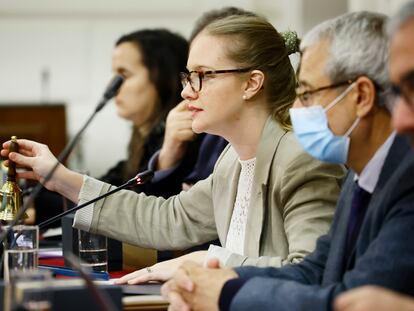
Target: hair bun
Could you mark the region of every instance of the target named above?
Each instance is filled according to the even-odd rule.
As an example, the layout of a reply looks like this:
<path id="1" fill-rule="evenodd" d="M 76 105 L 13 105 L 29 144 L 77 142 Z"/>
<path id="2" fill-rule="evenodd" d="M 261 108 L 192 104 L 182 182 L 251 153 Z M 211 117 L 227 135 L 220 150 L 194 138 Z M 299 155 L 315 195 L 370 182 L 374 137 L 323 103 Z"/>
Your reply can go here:
<path id="1" fill-rule="evenodd" d="M 288 55 L 295 53 L 300 51 L 300 40 L 298 37 L 297 33 L 294 31 L 289 30 L 281 33 L 282 38 L 283 37 L 287 51 Z"/>

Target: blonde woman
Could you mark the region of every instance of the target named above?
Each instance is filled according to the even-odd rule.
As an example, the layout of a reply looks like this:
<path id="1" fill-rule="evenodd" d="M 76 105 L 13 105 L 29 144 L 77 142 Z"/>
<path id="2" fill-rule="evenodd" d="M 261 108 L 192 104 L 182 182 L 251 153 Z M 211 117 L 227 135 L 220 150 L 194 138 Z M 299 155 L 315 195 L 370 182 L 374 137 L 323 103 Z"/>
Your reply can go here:
<path id="1" fill-rule="evenodd" d="M 299 262 L 314 249 L 316 239 L 329 229 L 340 188 L 339 184 L 344 172 L 341 166 L 320 163 L 304 152 L 290 131 L 289 109 L 295 98 L 296 78 L 287 54 L 297 51 L 298 40 L 290 35 L 287 42 L 266 19 L 255 16 L 232 16 L 211 23 L 192 40 L 187 66 L 188 72 L 182 75 L 183 89 L 182 96 L 188 100 L 193 119 L 192 128 L 197 133 L 204 132 L 223 136 L 230 143 L 218 160 L 211 176 L 195 184 L 190 190 L 167 199 L 126 191 L 120 192 L 78 212 L 75 218 L 75 227 L 105 235 L 142 246 L 160 249 L 181 249 L 219 238 L 223 247 L 214 246 L 207 251 L 196 252 L 134 272 L 122 278 L 120 282 L 137 283 L 150 280 L 167 280 L 184 259 L 203 262 L 210 257 L 218 257 L 223 265 L 232 266 L 246 265 L 275 266 Z M 111 185 L 71 171 L 61 165 L 52 179 L 45 186 L 80 204 L 110 190 Z M 47 146 L 25 140 L 18 140 L 23 154 L 10 153 L 9 158 L 33 171 L 21 173 L 21 177 L 41 180 L 56 161 Z M 2 149 L 2 155 L 7 157 L 7 151 Z"/>

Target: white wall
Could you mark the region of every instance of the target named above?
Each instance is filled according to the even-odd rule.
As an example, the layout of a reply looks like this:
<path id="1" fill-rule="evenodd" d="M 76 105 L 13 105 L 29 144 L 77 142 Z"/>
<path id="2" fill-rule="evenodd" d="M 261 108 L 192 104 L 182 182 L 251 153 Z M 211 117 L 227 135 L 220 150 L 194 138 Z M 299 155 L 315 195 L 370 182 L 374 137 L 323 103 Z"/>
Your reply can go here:
<path id="1" fill-rule="evenodd" d="M 310 27 L 322 20 L 345 12 L 347 4 L 345 0 L 200 0 L 153 0 L 149 1 L 133 0 L 73 0 L 69 1 L 57 0 L 0 0 L 0 103 L 48 101 L 53 102 L 59 101 L 67 103 L 68 121 L 68 134 L 73 135 L 95 107 L 97 101 L 111 76 L 110 67 L 111 50 L 115 41 L 120 35 L 140 28 L 157 27 L 166 27 L 186 36 L 190 33 L 194 20 L 207 10 L 232 5 L 255 11 L 264 15 L 280 30 L 291 28 L 302 34 Z M 129 136 L 129 125 L 116 116 L 114 105 L 109 104 L 97 117 L 85 134 L 79 149 L 72 159 L 72 166 L 97 176 L 103 173 L 118 160 L 124 157 Z"/>
<path id="2" fill-rule="evenodd" d="M 364 1 L 358 0 L 348 0 L 348 4 L 350 11 L 355 11 L 366 10 L 379 12 L 385 14 L 393 14 L 405 3 L 409 0 L 362 0 Z"/>

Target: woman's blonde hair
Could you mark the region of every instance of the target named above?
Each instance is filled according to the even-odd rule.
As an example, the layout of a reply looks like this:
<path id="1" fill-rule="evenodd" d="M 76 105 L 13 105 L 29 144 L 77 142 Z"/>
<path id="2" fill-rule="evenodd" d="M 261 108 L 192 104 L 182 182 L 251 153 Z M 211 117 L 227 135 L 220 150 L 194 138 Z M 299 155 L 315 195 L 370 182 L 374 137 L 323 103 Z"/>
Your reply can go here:
<path id="1" fill-rule="evenodd" d="M 265 75 L 264 90 L 266 93 L 269 103 L 269 109 L 273 117 L 283 128 L 287 130 L 291 129 L 289 110 L 295 99 L 296 76 L 293 68 L 290 62 L 288 55 L 299 51 L 299 41 L 295 33 L 289 32 L 284 35 L 279 33 L 267 20 L 259 16 L 230 16 L 225 18 L 218 20 L 206 26 L 205 31 L 209 34 L 215 36 L 220 36 L 231 37 L 230 43 L 227 49 L 227 57 L 241 66 L 239 67 L 261 70 Z"/>

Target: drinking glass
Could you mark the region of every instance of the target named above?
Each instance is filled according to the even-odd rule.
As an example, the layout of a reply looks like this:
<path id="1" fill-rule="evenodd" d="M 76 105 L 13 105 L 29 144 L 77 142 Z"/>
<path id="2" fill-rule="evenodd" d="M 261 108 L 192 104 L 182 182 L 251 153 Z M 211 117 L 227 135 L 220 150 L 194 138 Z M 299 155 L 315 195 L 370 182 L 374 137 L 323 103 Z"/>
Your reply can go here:
<path id="1" fill-rule="evenodd" d="M 45 311 L 51 310 L 51 299 L 50 290 L 52 279 L 51 271 L 34 269 L 29 271 L 14 270 L 10 272 L 10 278 L 8 286 L 6 286 L 5 297 L 5 310 L 16 310 Z"/>
<path id="2" fill-rule="evenodd" d="M 39 247 L 38 236 L 39 231 L 38 226 L 15 225 L 11 230 L 6 226 L 4 230 L 9 230 L 4 245 L 4 278 L 5 282 L 9 281 L 11 271 L 27 271 L 36 269 L 38 265 L 38 251 Z"/>
<path id="3" fill-rule="evenodd" d="M 80 262 L 82 266 L 86 267 L 95 272 L 107 272 L 108 268 L 107 251 L 107 238 L 104 236 L 96 234 L 81 230 L 79 230 L 79 256 Z"/>

